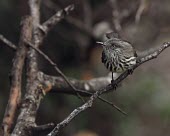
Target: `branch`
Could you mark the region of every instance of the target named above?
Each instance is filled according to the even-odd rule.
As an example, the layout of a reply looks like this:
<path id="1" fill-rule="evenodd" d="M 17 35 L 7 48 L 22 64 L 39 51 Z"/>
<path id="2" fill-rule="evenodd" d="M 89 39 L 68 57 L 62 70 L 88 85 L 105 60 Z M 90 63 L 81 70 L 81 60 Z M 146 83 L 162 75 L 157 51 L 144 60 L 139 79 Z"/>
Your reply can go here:
<path id="1" fill-rule="evenodd" d="M 52 129 L 57 125 L 54 123 L 48 123 L 48 124 L 37 126 L 32 128 L 33 131 L 38 131 L 36 132 L 42 131 L 46 131 L 48 129 Z"/>
<path id="2" fill-rule="evenodd" d="M 44 92 L 43 88 L 38 80 L 35 79 L 33 83 L 29 89 L 31 90 L 27 91 L 25 95 L 23 100 L 22 101 L 21 107 L 19 115 L 17 119 L 17 122 L 13 131 L 11 135 L 12 136 L 25 136 L 32 135 L 32 127 L 36 126 L 35 122 L 37 113 L 37 111 L 39 107 L 41 101 L 44 96 L 43 92 Z"/>
<path id="3" fill-rule="evenodd" d="M 16 45 L 15 45 L 7 39 L 2 35 L 0 33 L 0 40 L 6 44 L 8 46 L 14 50 L 18 49 L 17 48 Z"/>
<path id="4" fill-rule="evenodd" d="M 26 57 L 27 49 L 24 42 L 24 39 L 26 39 L 29 41 L 31 40 L 32 32 L 32 28 L 31 24 L 32 18 L 30 17 L 25 17 L 22 21 L 22 26 L 20 39 L 18 49 L 17 47 L 16 53 L 14 58 L 10 76 L 11 80 L 10 96 L 9 98 L 7 107 L 5 113 L 3 121 L 3 128 L 4 134 L 10 133 L 9 132 L 14 119 L 15 114 L 17 107 L 20 102 L 21 92 L 21 87 L 22 73 L 25 57 Z M 3 37 L 3 41 L 8 45 L 13 45 L 9 47 L 16 48 L 16 46 L 15 46 L 10 42 Z"/>
<path id="5" fill-rule="evenodd" d="M 82 32 L 86 34 L 87 35 L 91 36 L 95 41 L 101 41 L 93 34 L 92 27 L 91 29 L 92 22 L 91 18 L 92 18 L 91 8 L 88 1 L 81 1 L 83 2 L 84 12 L 85 19 L 84 20 L 85 23 L 84 23 L 81 21 L 77 19 L 70 16 L 67 16 L 65 19 L 67 22 L 71 24 Z M 50 0 L 51 1 L 45 2 L 45 4 L 46 6 L 51 9 L 55 11 L 59 8 L 57 4 Z"/>
<path id="6" fill-rule="evenodd" d="M 101 88 L 109 84 L 111 80 L 111 77 L 109 76 L 105 76 L 107 77 L 94 78 L 90 80 L 79 80 L 71 78 L 67 78 L 70 83 L 76 88 L 78 88 L 78 90 L 76 90 L 80 95 L 85 96 L 89 96 Z M 40 82 L 44 85 L 46 89 L 45 90 L 46 93 L 50 91 L 50 92 L 55 93 L 62 93 L 71 94 L 75 95 L 76 93 L 74 89 L 69 86 L 67 82 L 61 77 L 51 76 L 52 75 L 47 75 L 41 72 L 38 73 L 38 78 Z M 79 91 L 80 90 L 82 91 Z"/>
<path id="7" fill-rule="evenodd" d="M 40 39 L 39 35 L 40 36 L 38 31 L 37 30 L 38 25 L 39 27 L 40 19 L 40 0 L 29 0 L 30 13 L 33 19 L 32 23 L 33 27 L 33 32 L 32 41 L 34 44 L 34 46 L 38 48 L 40 45 Z M 27 55 L 27 88 L 29 88 L 29 85 L 32 84 L 32 83 L 36 77 L 36 74 L 38 70 L 38 66 L 37 61 L 36 52 L 31 48 L 30 48 Z"/>
<path id="8" fill-rule="evenodd" d="M 85 95 L 85 93 L 89 95 L 89 94 L 92 95 L 92 93 L 87 93 L 86 91 L 78 89 L 74 86 L 62 72 L 52 60 L 45 54 L 40 50 L 38 48 L 34 47 L 34 45 L 32 43 L 24 41 L 27 43 L 28 43 L 29 46 L 34 49 L 48 61 L 60 75 L 66 82 L 69 86 L 69 88 L 70 86 L 72 90 L 73 88 L 73 90 L 78 97 L 79 98 L 84 102 L 84 100 L 79 93 L 84 93 Z M 98 97 L 99 99 L 106 103 L 107 103 L 123 114 L 126 115 L 127 115 L 126 113 L 117 106 L 114 104 L 110 102 L 109 102 L 103 98 L 99 97 Z M 50 86 L 52 86 L 48 84 L 47 86 L 46 84 L 46 87 L 47 89 L 44 88 L 44 93 L 49 92 L 47 91 L 51 90 Z M 90 89 L 90 88 L 88 84 L 84 85 L 85 87 L 85 89 Z M 93 82 L 89 83 L 92 84 L 93 84 Z"/>
<path id="9" fill-rule="evenodd" d="M 53 123 L 48 123 L 48 124 L 37 126 L 32 128 L 34 132 L 35 131 L 39 132 L 42 131 L 40 132 L 45 131 L 46 131 L 50 129 L 54 129 L 55 126 L 59 124 Z M 120 112 L 124 115 L 126 115 L 128 114 L 123 111 L 118 107 L 112 103 L 106 100 L 99 96 L 98 97 L 99 99 L 106 103 L 110 105 Z M 62 123 L 60 123 L 60 125 L 63 124 L 64 126 L 64 122 Z"/>
<path id="10" fill-rule="evenodd" d="M 41 99 L 42 99 L 42 95 L 40 95 L 40 93 L 35 92 L 40 89 L 38 89 L 39 85 L 36 81 L 36 77 L 38 69 L 37 58 L 35 50 L 34 50 L 31 48 L 29 48 L 27 55 L 26 76 L 27 74 L 26 81 L 26 91 L 22 104 L 19 115 L 17 119 L 17 122 L 13 131 L 11 135 L 13 136 L 18 135 L 25 135 L 29 132 L 26 131 L 29 131 L 29 126 L 33 125 L 35 122 L 37 107 L 38 107 Z M 32 19 L 31 23 L 33 27 L 32 36 L 32 41 L 37 48 L 39 47 L 41 43 L 40 40 L 40 35 L 38 31 L 36 31 L 40 21 L 40 0 L 29 0 L 29 1 L 30 12 Z"/>
<path id="11" fill-rule="evenodd" d="M 68 15 L 70 11 L 74 10 L 74 5 L 70 5 L 68 6 L 64 9 L 59 11 L 49 19 L 40 26 L 40 29 L 46 34 L 59 22 L 66 17 L 64 16 L 67 15 Z"/>
<path id="12" fill-rule="evenodd" d="M 98 91 L 94 93 L 86 103 L 74 110 L 73 111 L 72 113 L 61 122 L 58 124 L 56 126 L 48 135 L 49 136 L 54 136 L 58 135 L 60 130 L 66 126 L 79 114 L 89 108 L 92 107 L 92 106 L 94 102 L 98 97 L 99 96 L 103 93 L 114 89 L 113 86 L 114 85 L 109 84 L 109 85 Z M 170 46 L 170 42 L 166 42 L 168 43 L 165 43 L 160 47 L 152 53 L 149 54 L 143 57 L 138 59 L 138 63 L 134 66 L 134 70 L 135 69 L 142 64 L 150 60 L 155 58 L 164 50 Z M 117 84 L 123 81 L 129 74 L 128 70 L 127 72 L 126 70 L 121 76 L 116 79 L 114 83 Z"/>
<path id="13" fill-rule="evenodd" d="M 44 87 L 44 91 L 46 92 L 59 93 L 74 94 L 78 93 L 82 96 L 90 96 L 94 93 L 101 88 L 102 88 L 110 83 L 111 79 L 112 78 L 108 76 L 104 77 L 96 78 L 89 80 L 77 80 L 72 78 L 68 78 L 69 82 L 76 88 L 78 88 L 78 90 L 73 90 L 73 88 L 69 88 L 71 87 L 60 77 L 56 77 L 43 74 L 45 73 L 39 72 L 38 75 L 38 79 Z M 125 112 L 120 108 L 111 102 L 110 102 L 103 98 L 99 96 L 98 98 L 102 101 L 108 104 L 124 115 L 127 115 L 127 113 Z"/>
<path id="14" fill-rule="evenodd" d="M 57 64 L 52 61 L 47 55 L 37 48 L 35 47 L 34 46 L 31 42 L 27 41 L 25 41 L 27 44 L 28 45 L 36 51 L 41 55 L 45 58 L 43 59 L 46 59 L 54 68 L 58 73 L 67 83 L 75 92 L 78 97 L 79 98 L 84 102 L 83 98 L 82 98 L 76 90 L 79 90 L 75 88 L 69 81 L 62 71 L 58 68 Z"/>
<path id="15" fill-rule="evenodd" d="M 70 87 L 65 80 L 62 79 L 64 78 L 52 76 L 46 75 L 44 73 L 40 72 L 38 72 L 38 79 L 44 86 L 44 93 L 51 92 L 71 94 L 75 94 L 78 93 L 82 96 L 91 96 L 94 92 L 98 90 L 104 86 L 108 85 L 110 83 L 111 79 L 111 77 L 107 76 L 105 77 L 95 78 L 87 81 L 74 79 L 72 78 L 68 78 L 69 82 L 74 86 L 76 87 L 74 88 L 79 88 L 79 90 L 73 90 L 73 88 L 70 88 Z M 125 115 L 127 115 L 127 113 L 125 112 L 117 106 L 111 102 L 110 102 L 105 99 L 101 97 L 98 97 L 100 100 L 108 104 L 120 112 Z M 8 41 L 7 38 L 6 40 Z"/>
<path id="16" fill-rule="evenodd" d="M 33 18 L 33 26 L 35 30 L 37 26 L 38 27 L 40 20 L 40 0 L 29 0 L 30 13 Z"/>

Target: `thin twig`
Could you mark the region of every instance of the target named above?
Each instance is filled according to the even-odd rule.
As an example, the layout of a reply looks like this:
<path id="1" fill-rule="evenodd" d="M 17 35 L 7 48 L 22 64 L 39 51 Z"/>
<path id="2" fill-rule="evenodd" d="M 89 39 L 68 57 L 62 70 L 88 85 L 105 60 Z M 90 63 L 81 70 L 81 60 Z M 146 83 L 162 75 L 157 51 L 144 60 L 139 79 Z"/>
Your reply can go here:
<path id="1" fill-rule="evenodd" d="M 65 15 L 67 15 L 71 12 L 70 11 L 74 10 L 74 5 L 70 5 L 68 6 L 62 10 L 59 11 L 45 22 L 40 26 L 40 28 L 46 35 L 50 29 L 51 31 L 51 27 L 52 28 L 60 21 L 65 18 Z"/>
<path id="2" fill-rule="evenodd" d="M 99 97 L 100 100 L 110 105 L 120 112 L 125 115 L 127 115 L 127 113 L 113 103 L 108 101 L 105 99 L 101 97 Z M 76 89 L 76 92 L 80 94 L 85 96 L 88 95 L 86 96 L 90 96 L 94 93 L 90 92 L 84 91 L 81 89 Z M 11 48 L 15 50 L 17 49 L 15 49 L 16 45 L 15 45 L 3 36 L 2 36 L 4 40 L 8 42 L 3 42 Z M 94 80 L 96 80 L 96 82 L 99 82 L 101 80 L 103 81 L 98 85 L 101 85 L 101 83 L 108 81 L 105 79 L 102 80 L 102 78 L 98 78 L 96 79 L 94 79 L 91 81 L 88 82 L 94 82 Z M 57 86 L 59 87 L 64 86 L 62 85 Z M 10 45 L 11 43 L 13 46 L 14 47 L 10 46 Z M 74 79 L 74 83 L 77 82 L 79 81 L 75 81 Z M 81 84 L 79 83 L 83 81 L 81 81 L 80 80 L 78 84 Z M 87 82 L 85 87 L 87 88 Z M 58 89 L 57 89 L 58 91 L 57 92 L 61 91 Z M 50 77 L 52 76 L 48 76 L 48 78 Z M 109 82 L 107 84 L 111 81 L 109 79 Z M 71 94 L 70 91 L 69 93 Z M 44 78 L 43 80 L 45 80 Z M 63 84 L 63 82 L 61 83 Z M 73 89 L 75 88 L 71 88 Z M 9 46 L 8 44 L 9 43 Z M 56 79 L 55 80 L 56 82 Z M 75 92 L 74 90 L 73 91 Z M 62 92 L 63 94 L 63 91 Z"/>
<path id="3" fill-rule="evenodd" d="M 17 48 L 16 45 L 15 45 L 7 39 L 2 35 L 0 33 L 0 40 L 2 41 L 8 46 L 14 50 L 18 49 Z"/>
<path id="4" fill-rule="evenodd" d="M 52 61 L 47 55 L 37 48 L 35 47 L 34 46 L 31 42 L 25 41 L 29 46 L 35 50 L 45 58 L 43 59 L 45 59 L 51 64 L 61 77 L 63 77 L 63 78 L 68 84 L 71 88 L 74 88 L 72 89 L 76 91 L 77 90 L 69 81 L 62 71 L 58 68 L 57 64 Z M 76 92 L 77 96 L 84 102 L 85 102 L 83 98 L 82 98 L 78 92 Z"/>
<path id="5" fill-rule="evenodd" d="M 34 132 L 35 131 L 46 131 L 47 129 L 51 129 L 55 127 L 57 125 L 54 123 L 48 123 L 48 124 L 37 126 L 36 126 L 32 128 Z"/>
<path id="6" fill-rule="evenodd" d="M 56 126 L 48 135 L 49 136 L 55 136 L 59 134 L 60 130 L 69 124 L 72 120 L 73 119 L 79 114 L 92 106 L 93 103 L 97 98 L 99 96 L 104 92 L 106 92 L 112 90 L 113 90 L 113 85 L 109 84 L 109 85 L 102 89 L 94 93 L 86 103 L 74 110 L 73 111 L 72 113 L 61 122 L 58 124 Z M 135 69 L 142 64 L 150 60 L 155 58 L 164 50 L 169 47 L 170 47 L 170 42 L 166 42 L 168 43 L 165 43 L 154 52 L 150 54 L 148 54 L 145 56 L 139 59 L 137 64 L 134 66 L 134 70 Z M 117 84 L 124 80 L 130 73 L 127 71 L 125 71 L 119 78 L 115 80 L 115 84 Z"/>
<path id="7" fill-rule="evenodd" d="M 128 115 L 126 112 L 121 109 L 116 105 L 112 102 L 110 102 L 103 98 L 99 96 L 98 97 L 99 99 L 104 102 L 110 105 L 116 109 L 118 111 L 124 115 Z"/>
<path id="8" fill-rule="evenodd" d="M 98 90 L 103 87 L 109 84 L 111 80 L 111 79 L 108 74 L 108 76 L 104 77 L 96 78 L 94 78 L 90 80 L 78 80 L 71 78 L 67 77 L 68 81 L 76 88 L 80 88 L 76 90 L 81 96 L 85 96 L 88 97 L 92 95 Z M 40 82 L 42 82 L 43 85 L 44 83 L 45 89 L 46 87 L 45 92 L 59 93 L 74 94 L 76 93 L 74 89 L 73 91 L 68 84 L 63 81 L 62 77 L 58 77 L 47 75 L 42 72 L 39 72 L 38 75 L 39 78 L 38 78 Z M 100 96 L 97 98 L 104 102 L 108 104 L 124 115 L 127 115 L 127 113 L 117 106 L 112 102 L 109 102 L 109 101 L 105 99 Z"/>
<path id="9" fill-rule="evenodd" d="M 91 26 L 92 24 L 91 15 L 92 15 L 91 11 L 92 12 L 88 1 L 81 1 L 85 4 L 83 4 L 84 8 L 85 19 L 83 23 L 82 21 L 77 19 L 78 18 L 74 18 L 70 16 L 67 16 L 65 19 L 67 22 L 71 24 L 82 32 L 90 36 L 95 39 L 97 39 L 94 41 L 101 41 L 93 34 Z M 59 6 L 55 3 L 53 1 L 49 0 L 48 2 L 45 2 L 45 5 L 49 8 L 55 11 L 56 11 L 56 8 L 57 10 Z M 85 22 L 87 23 L 84 23 Z"/>
<path id="10" fill-rule="evenodd" d="M 29 42 L 25 41 L 30 47 L 34 49 L 41 55 L 53 66 L 54 66 L 55 70 L 59 73 L 62 78 L 63 76 L 63 78 L 67 83 L 76 93 L 79 98 L 82 99 L 83 103 L 84 102 L 84 98 L 83 100 L 82 98 L 79 93 L 79 92 L 82 93 L 82 92 L 88 94 L 92 95 L 94 93 L 86 92 L 84 91 L 76 88 L 72 85 L 68 79 L 57 66 L 58 65 L 54 63 L 47 55 L 37 48 L 33 46 L 33 44 Z M 98 97 L 100 100 L 110 105 L 120 112 L 124 115 L 127 115 L 127 113 L 125 112 L 120 108 L 114 104 L 108 101 L 101 97 Z"/>

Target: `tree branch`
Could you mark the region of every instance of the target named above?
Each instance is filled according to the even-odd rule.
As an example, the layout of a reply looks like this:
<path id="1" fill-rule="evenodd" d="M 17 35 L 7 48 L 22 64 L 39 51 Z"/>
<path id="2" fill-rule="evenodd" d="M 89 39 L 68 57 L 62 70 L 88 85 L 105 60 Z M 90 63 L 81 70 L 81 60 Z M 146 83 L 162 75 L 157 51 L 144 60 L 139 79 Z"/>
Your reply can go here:
<path id="1" fill-rule="evenodd" d="M 34 125 L 35 127 L 35 121 L 36 115 L 40 102 L 43 97 L 43 93 L 44 91 L 41 85 L 37 79 L 38 68 L 37 63 L 37 58 L 35 49 L 31 48 L 30 47 L 27 56 L 27 77 L 26 92 L 23 101 L 22 105 L 14 130 L 11 135 L 13 136 L 20 135 L 26 135 L 31 134 L 31 129 Z M 29 3 L 31 15 L 34 21 L 32 22 L 33 24 L 33 35 L 32 42 L 31 42 L 26 39 L 27 42 L 33 43 L 33 46 L 38 49 L 42 42 L 44 38 L 46 33 L 45 34 L 41 32 L 38 26 L 40 26 L 39 21 L 40 23 L 40 14 L 39 12 L 40 0 L 29 0 Z M 53 26 L 55 22 L 55 24 L 62 19 L 64 18 L 64 16 L 60 19 L 58 19 L 58 21 L 55 21 L 50 19 Z M 45 26 L 47 25 L 49 29 L 50 28 L 52 27 L 48 26 L 50 23 L 47 22 L 47 23 Z M 63 15 L 63 14 L 65 11 L 61 14 Z"/>
<path id="2" fill-rule="evenodd" d="M 57 125 L 54 123 L 49 123 L 47 124 L 33 127 L 32 130 L 35 131 L 39 132 L 40 131 L 46 131 L 48 129 L 52 129 Z"/>
<path id="3" fill-rule="evenodd" d="M 0 40 L 6 44 L 8 46 L 14 50 L 18 49 L 17 48 L 16 45 L 15 45 L 7 39 L 2 35 L 0 33 Z"/>
<path id="4" fill-rule="evenodd" d="M 43 56 L 55 69 L 66 82 L 69 86 L 74 92 L 78 97 L 79 98 L 84 102 L 84 100 L 79 93 L 89 94 L 92 95 L 92 93 L 87 93 L 87 91 L 78 89 L 74 86 L 62 72 L 52 60 L 45 54 L 44 53 L 29 42 L 27 42 L 29 46 L 36 50 L 39 54 Z M 98 97 L 99 99 L 106 103 L 107 103 L 123 114 L 126 115 L 127 115 L 126 113 L 117 106 L 114 104 L 110 102 L 109 102 L 103 98 L 99 97 Z M 48 88 L 43 90 L 45 90 L 44 94 L 45 93 L 47 92 L 52 89 L 50 88 L 51 84 L 49 87 L 49 84 L 44 88 Z M 86 89 L 90 88 L 88 84 L 83 85 L 87 88 Z M 93 84 L 93 82 L 89 83 L 92 84 Z"/>
<path id="5" fill-rule="evenodd" d="M 74 110 L 73 111 L 72 113 L 61 122 L 58 124 L 56 126 L 48 135 L 49 136 L 54 136 L 58 135 L 60 130 L 66 126 L 79 114 L 89 108 L 92 107 L 92 106 L 94 102 L 98 97 L 99 96 L 103 93 L 114 89 L 113 86 L 114 85 L 109 84 L 109 85 L 105 87 L 102 89 L 101 89 L 94 93 L 86 103 Z M 170 42 L 166 42 L 168 43 L 165 43 L 160 47 L 152 53 L 148 54 L 145 56 L 141 58 L 138 58 L 138 63 L 134 66 L 134 70 L 135 69 L 142 64 L 150 60 L 155 58 L 164 50 L 170 46 Z M 114 83 L 117 84 L 123 81 L 129 74 L 129 73 L 130 72 L 126 71 L 122 74 L 116 79 Z"/>
<path id="6" fill-rule="evenodd" d="M 79 80 L 71 78 L 68 78 L 68 81 L 76 88 L 78 88 L 77 92 L 81 94 L 79 95 L 86 96 L 90 96 L 90 95 L 98 90 L 103 87 L 109 84 L 111 80 L 111 77 L 109 76 L 105 76 L 107 77 L 94 78 L 90 80 Z M 53 93 L 62 93 L 71 94 L 75 95 L 76 92 L 68 84 L 62 77 L 58 77 L 44 74 L 45 73 L 40 72 L 38 73 L 39 81 L 46 87 L 45 92 L 49 92 L 49 91 Z M 79 90 L 83 90 L 84 91 L 79 91 Z"/>
<path id="7" fill-rule="evenodd" d="M 26 57 L 27 49 L 24 42 L 24 39 L 26 39 L 29 41 L 31 40 L 32 32 L 32 25 L 31 27 L 32 18 L 30 17 L 25 17 L 22 21 L 22 26 L 20 39 L 18 48 L 17 48 L 15 56 L 13 62 L 13 64 L 10 77 L 11 78 L 11 82 L 10 95 L 7 107 L 5 113 L 3 121 L 3 128 L 4 134 L 10 133 L 9 132 L 14 119 L 15 114 L 17 107 L 20 102 L 21 92 L 21 84 L 22 73 L 25 57 Z M 9 47 L 16 48 L 12 43 L 8 41 L 4 38 L 3 38 L 6 44 L 9 45 L 13 45 Z"/>
<path id="8" fill-rule="evenodd" d="M 84 103 L 84 100 L 79 94 L 77 91 L 82 91 L 80 90 L 79 90 L 72 85 L 62 71 L 58 68 L 57 64 L 52 61 L 47 55 L 37 48 L 35 47 L 34 46 L 31 42 L 27 41 L 25 41 L 29 46 L 39 53 L 39 54 L 43 56 L 44 58 L 45 59 L 51 64 L 58 73 L 67 83 L 75 92 L 79 99 L 80 98 Z"/>
<path id="9" fill-rule="evenodd" d="M 64 9 L 59 11 L 49 19 L 40 26 L 40 29 L 46 34 L 59 22 L 66 17 L 64 16 L 67 15 L 68 15 L 70 11 L 74 10 L 74 5 L 70 5 L 68 6 Z"/>
<path id="10" fill-rule="evenodd" d="M 26 82 L 26 92 L 24 98 L 19 115 L 17 119 L 17 122 L 13 131 L 11 135 L 13 136 L 18 135 L 27 135 L 29 129 L 25 129 L 28 128 L 32 125 L 34 125 L 36 116 L 36 112 L 39 106 L 40 101 L 42 98 L 42 94 L 37 91 L 42 89 L 39 89 L 39 84 L 36 80 L 37 70 L 38 72 L 38 67 L 37 60 L 36 51 L 31 48 L 29 48 L 27 55 L 27 64 L 26 69 L 27 67 L 26 74 L 27 75 Z M 33 19 L 31 23 L 33 27 L 32 37 L 32 41 L 37 48 L 39 47 L 41 43 L 40 40 L 40 35 L 38 31 L 37 30 L 38 25 L 39 27 L 40 19 L 40 0 L 29 0 L 30 13 L 32 18 Z"/>

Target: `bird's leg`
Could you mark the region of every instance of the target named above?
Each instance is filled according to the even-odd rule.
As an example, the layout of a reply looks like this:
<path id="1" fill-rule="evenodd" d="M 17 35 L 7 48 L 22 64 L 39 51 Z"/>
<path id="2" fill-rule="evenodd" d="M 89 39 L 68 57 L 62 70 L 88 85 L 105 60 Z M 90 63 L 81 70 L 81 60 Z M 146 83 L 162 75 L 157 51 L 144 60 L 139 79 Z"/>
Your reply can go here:
<path id="1" fill-rule="evenodd" d="M 112 80 L 114 81 L 113 75 L 113 71 L 112 74 Z"/>
<path id="2" fill-rule="evenodd" d="M 117 86 L 117 84 L 116 84 L 114 79 L 113 76 L 113 71 L 112 73 L 112 77 L 111 84 L 114 90 L 116 90 Z"/>

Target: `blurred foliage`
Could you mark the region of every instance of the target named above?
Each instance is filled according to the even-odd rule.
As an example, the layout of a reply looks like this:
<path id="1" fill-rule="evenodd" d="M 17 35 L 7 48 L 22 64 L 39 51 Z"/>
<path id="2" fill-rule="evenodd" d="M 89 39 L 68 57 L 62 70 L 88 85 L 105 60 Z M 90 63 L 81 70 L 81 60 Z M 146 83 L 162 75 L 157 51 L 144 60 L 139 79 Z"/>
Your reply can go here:
<path id="1" fill-rule="evenodd" d="M 169 106 L 170 100 L 169 84 L 170 78 L 169 70 L 170 64 L 169 59 L 170 50 L 168 50 L 157 59 L 147 63 L 135 70 L 133 75 L 127 78 L 116 92 L 105 94 L 103 96 L 110 101 L 112 101 L 128 113 L 126 117 L 108 105 L 98 100 L 95 102 L 94 106 L 81 114 L 72 121 L 61 133 L 62 136 L 135 136 L 170 136 L 169 124 L 170 120 L 170 110 Z M 106 75 L 108 72 L 100 61 L 102 49 L 95 44 L 97 39 L 104 39 L 103 36 L 106 31 L 115 30 L 112 14 L 112 6 L 108 0 L 64 0 L 43 0 L 41 6 L 41 22 L 45 21 L 57 11 L 69 4 L 75 3 L 75 10 L 70 15 L 73 19 L 72 21 L 68 18 L 60 22 L 49 34 L 46 38 L 41 48 L 48 56 L 54 60 L 66 75 L 75 78 L 86 80 L 95 77 Z M 147 50 L 169 40 L 170 34 L 170 4 L 169 0 L 147 0 L 139 22 L 135 23 L 135 17 L 140 4 L 140 0 L 117 0 L 117 8 L 120 13 L 127 15 L 121 22 L 122 29 L 121 34 L 123 38 L 133 43 L 137 50 Z M 53 122 L 60 122 L 73 110 L 83 103 L 75 96 L 70 96 L 62 94 L 48 94 L 42 102 L 37 115 L 37 124 L 43 124 Z M 28 6 L 26 0 L 0 0 L 0 32 L 6 37 L 17 45 L 19 39 L 20 21 L 22 16 L 28 13 Z M 2 120 L 9 94 L 9 88 L 10 88 L 8 76 L 11 68 L 14 53 L 0 41 L 0 84 L 1 88 L 0 95 L 0 123 Z M 58 75 L 50 65 L 39 56 L 39 66 L 41 70 L 48 74 Z M 80 28 L 73 22 L 80 22 Z M 85 30 L 87 27 L 90 31 L 90 33 Z M 43 134 L 35 134 L 38 135 L 45 135 Z"/>

